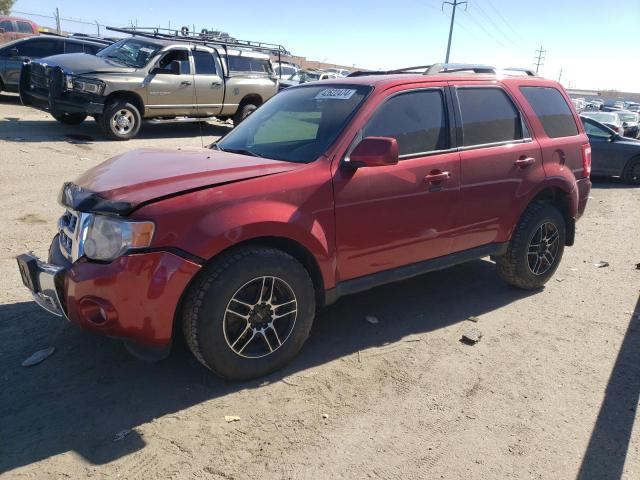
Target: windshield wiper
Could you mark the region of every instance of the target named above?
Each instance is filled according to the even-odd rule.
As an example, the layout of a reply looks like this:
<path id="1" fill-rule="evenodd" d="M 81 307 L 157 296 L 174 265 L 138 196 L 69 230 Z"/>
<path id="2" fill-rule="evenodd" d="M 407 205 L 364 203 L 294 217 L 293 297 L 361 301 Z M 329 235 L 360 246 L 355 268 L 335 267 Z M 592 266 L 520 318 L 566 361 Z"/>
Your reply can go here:
<path id="1" fill-rule="evenodd" d="M 225 152 L 233 153 L 245 155 L 262 158 L 266 158 L 265 157 L 261 155 L 246 149 L 222 149 L 218 146 L 216 145 L 217 149 L 218 149 Z"/>

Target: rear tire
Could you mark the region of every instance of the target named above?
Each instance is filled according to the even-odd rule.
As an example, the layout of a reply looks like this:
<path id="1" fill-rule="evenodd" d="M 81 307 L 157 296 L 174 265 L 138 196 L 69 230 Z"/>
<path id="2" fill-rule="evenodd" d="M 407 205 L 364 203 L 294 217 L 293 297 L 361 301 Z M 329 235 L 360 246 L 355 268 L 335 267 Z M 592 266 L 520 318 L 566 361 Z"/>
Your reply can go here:
<path id="1" fill-rule="evenodd" d="M 233 117 L 233 123 L 235 127 L 239 124 L 255 111 L 259 107 L 254 104 L 248 103 L 247 104 L 241 105 L 236 113 Z"/>
<path id="2" fill-rule="evenodd" d="M 505 254 L 496 258 L 498 274 L 505 282 L 522 289 L 532 290 L 541 288 L 551 277 L 555 272 L 561 260 L 564 249 L 566 236 L 566 226 L 564 218 L 558 209 L 552 205 L 535 203 L 528 206 L 518 224 Z"/>
<path id="3" fill-rule="evenodd" d="M 200 275 L 188 292 L 182 313 L 183 330 L 186 341 L 195 357 L 205 366 L 224 378 L 241 380 L 259 377 L 279 369 L 289 362 L 299 351 L 309 335 L 315 313 L 315 293 L 312 280 L 303 265 L 287 253 L 269 247 L 251 246 L 234 250 L 213 261 Z"/>
<path id="4" fill-rule="evenodd" d="M 96 120 L 100 125 L 105 135 L 110 139 L 124 141 L 135 137 L 140 130 L 142 119 L 140 112 L 136 106 L 126 101 L 121 100 L 117 100 L 108 104 L 105 108 L 104 113 L 96 116 Z"/>
<path id="5" fill-rule="evenodd" d="M 59 122 L 65 125 L 79 125 L 87 118 L 87 114 L 77 113 L 71 114 L 52 114 L 53 117 Z"/>
<path id="6" fill-rule="evenodd" d="M 625 167 L 622 175 L 622 179 L 626 184 L 635 185 L 640 185 L 640 157 L 635 157 L 628 161 L 627 165 Z"/>

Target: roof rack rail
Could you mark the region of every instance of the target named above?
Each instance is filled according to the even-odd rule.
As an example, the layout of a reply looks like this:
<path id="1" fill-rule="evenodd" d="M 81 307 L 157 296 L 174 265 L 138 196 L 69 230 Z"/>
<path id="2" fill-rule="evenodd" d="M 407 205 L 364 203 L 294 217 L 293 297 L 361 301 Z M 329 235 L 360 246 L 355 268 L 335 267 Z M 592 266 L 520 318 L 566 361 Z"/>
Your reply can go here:
<path id="1" fill-rule="evenodd" d="M 226 35 L 221 35 L 220 32 L 210 32 L 205 29 L 200 33 L 190 32 L 185 28 L 181 30 L 168 29 L 153 27 L 106 27 L 108 30 L 135 36 L 150 38 L 188 42 L 205 45 L 219 45 L 225 48 L 230 47 L 234 47 L 253 50 L 280 56 L 283 55 L 290 55 L 290 52 L 281 45 L 262 42 L 235 39 Z"/>
<path id="2" fill-rule="evenodd" d="M 524 73 L 528 76 L 537 76 L 531 69 L 513 67 L 503 68 L 497 68 L 489 65 L 473 64 L 435 63 L 437 64 L 409 67 L 392 70 L 380 71 L 357 71 L 350 74 L 349 77 L 355 77 L 371 75 L 387 75 L 396 74 L 419 73 L 426 75 L 431 75 L 453 73 L 472 72 L 478 74 L 496 74 L 502 72 L 519 72 Z"/>

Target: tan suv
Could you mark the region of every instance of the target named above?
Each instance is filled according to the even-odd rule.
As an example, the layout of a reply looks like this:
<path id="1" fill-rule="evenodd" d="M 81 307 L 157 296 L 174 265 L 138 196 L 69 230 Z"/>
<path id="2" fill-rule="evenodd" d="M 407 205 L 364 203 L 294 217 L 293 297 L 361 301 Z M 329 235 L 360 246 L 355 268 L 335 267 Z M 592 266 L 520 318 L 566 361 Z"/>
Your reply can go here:
<path id="1" fill-rule="evenodd" d="M 45 58 L 26 66 L 21 77 L 20 90 L 23 103 L 49 112 L 60 122 L 72 125 L 80 123 L 92 115 L 100 125 L 107 137 L 118 140 L 127 140 L 137 135 L 143 119 L 154 122 L 199 121 L 214 117 L 224 120 L 232 118 L 236 125 L 277 92 L 278 85 L 271 66 L 269 53 L 280 46 L 265 47 L 248 42 L 235 41 L 231 44 L 159 34 L 133 31 L 134 35 L 117 42 L 94 55 L 78 54 L 61 55 Z"/>

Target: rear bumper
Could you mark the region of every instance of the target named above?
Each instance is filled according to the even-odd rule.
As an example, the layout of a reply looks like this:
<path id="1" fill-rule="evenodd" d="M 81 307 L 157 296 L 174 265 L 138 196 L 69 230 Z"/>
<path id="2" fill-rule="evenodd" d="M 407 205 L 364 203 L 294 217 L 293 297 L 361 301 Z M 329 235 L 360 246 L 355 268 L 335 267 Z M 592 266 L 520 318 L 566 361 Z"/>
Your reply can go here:
<path id="1" fill-rule="evenodd" d="M 576 214 L 576 220 L 580 218 L 584 213 L 590 192 L 591 186 L 591 182 L 589 178 L 584 178 L 576 181 L 577 185 L 578 199 Z"/>
<path id="2" fill-rule="evenodd" d="M 165 346 L 171 342 L 174 319 L 180 300 L 191 279 L 199 270 L 201 266 L 168 252 L 154 252 L 123 256 L 110 263 L 96 263 L 83 258 L 72 264 L 62 261 L 56 237 L 51 247 L 48 264 L 36 259 L 35 274 L 42 287 L 38 293 L 25 282 L 26 286 L 31 289 L 38 304 L 50 312 L 64 317 L 84 329 L 105 335 L 122 338 L 147 346 Z M 27 257 L 35 259 L 33 255 Z"/>
<path id="3" fill-rule="evenodd" d="M 104 108 L 104 101 L 97 97 L 89 97 L 81 94 L 65 93 L 59 98 L 55 98 L 40 91 L 36 91 L 28 89 L 21 89 L 20 94 L 23 104 L 32 107 L 55 114 L 72 114 L 77 113 L 91 115 L 103 114 Z"/>

